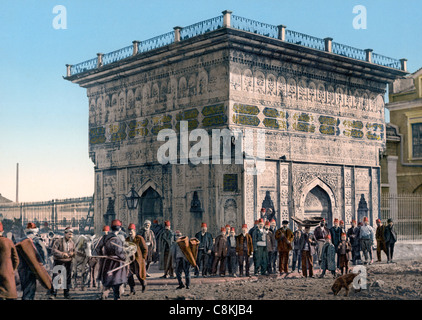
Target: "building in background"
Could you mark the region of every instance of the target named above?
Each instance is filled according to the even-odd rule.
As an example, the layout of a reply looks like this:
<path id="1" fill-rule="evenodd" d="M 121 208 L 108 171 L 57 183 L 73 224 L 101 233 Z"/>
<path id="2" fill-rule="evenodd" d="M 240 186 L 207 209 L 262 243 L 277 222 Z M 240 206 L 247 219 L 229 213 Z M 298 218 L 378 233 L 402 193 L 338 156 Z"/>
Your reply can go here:
<path id="1" fill-rule="evenodd" d="M 98 231 L 111 216 L 121 219 L 124 225 L 133 222 L 141 226 L 146 219 L 170 220 L 175 228 L 190 236 L 199 229 L 201 221 L 207 222 L 213 234 L 227 223 L 239 229 L 244 222 L 252 226 L 262 206 L 273 206 L 278 222 L 293 216 L 304 218 L 316 215 L 324 216 L 330 224 L 334 218 L 345 220 L 347 224 L 354 218 L 362 220 L 359 212 L 369 216 L 372 224 L 379 215 L 380 195 L 380 154 L 385 147 L 384 95 L 387 83 L 407 74 L 403 61 L 333 42 L 331 38 L 321 39 L 289 30 L 284 25 L 275 26 L 240 17 L 225 11 L 223 15 L 184 28 L 176 27 L 170 32 L 145 41 L 136 41 L 130 46 L 75 65 L 67 65 L 66 79 L 86 89 L 89 103 L 89 140 L 90 156 L 95 165 L 95 226 Z M 210 134 L 215 129 L 265 130 L 265 170 L 257 176 L 246 173 L 255 164 L 179 164 L 162 164 L 157 161 L 157 150 L 164 143 L 156 140 L 161 129 L 173 129 L 179 135 L 181 121 L 188 121 L 190 131 L 197 128 L 205 129 Z M 141 197 L 138 209 L 129 211 L 125 197 L 133 187 Z"/>
<path id="2" fill-rule="evenodd" d="M 393 194 L 422 194 L 422 68 L 417 71 L 409 75 L 404 78 L 395 80 L 389 87 L 389 102 L 386 106 L 390 113 L 390 122 L 387 126 L 386 134 L 387 148 L 381 161 L 382 171 L 382 192 Z"/>

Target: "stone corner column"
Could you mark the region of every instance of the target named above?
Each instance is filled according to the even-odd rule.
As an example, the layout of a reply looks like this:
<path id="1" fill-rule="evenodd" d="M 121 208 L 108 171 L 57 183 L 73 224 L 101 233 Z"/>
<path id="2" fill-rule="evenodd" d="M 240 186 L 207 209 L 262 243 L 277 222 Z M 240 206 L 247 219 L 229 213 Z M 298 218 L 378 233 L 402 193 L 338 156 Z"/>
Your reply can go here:
<path id="1" fill-rule="evenodd" d="M 230 28 L 231 26 L 231 17 L 232 11 L 228 10 L 226 10 L 222 12 L 223 14 L 223 27 Z"/>

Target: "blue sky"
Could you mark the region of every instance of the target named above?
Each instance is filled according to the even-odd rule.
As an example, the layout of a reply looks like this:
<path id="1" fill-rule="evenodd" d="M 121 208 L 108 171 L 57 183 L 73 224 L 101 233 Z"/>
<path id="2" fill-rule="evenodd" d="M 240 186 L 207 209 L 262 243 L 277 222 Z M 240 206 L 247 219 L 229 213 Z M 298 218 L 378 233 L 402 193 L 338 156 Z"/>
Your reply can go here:
<path id="1" fill-rule="evenodd" d="M 330 36 L 337 42 L 364 49 L 371 48 L 378 53 L 395 58 L 408 58 L 408 71 L 413 72 L 422 67 L 422 46 L 420 26 L 422 19 L 422 1 L 418 0 L 318 0 L 255 0 L 169 1 L 151 0 L 147 1 L 75 0 L 1 0 L 0 7 L 0 193 L 10 199 L 15 200 L 15 163 L 20 162 L 20 201 L 36 201 L 92 195 L 94 183 L 93 165 L 88 156 L 88 104 L 86 90 L 63 79 L 66 63 L 75 64 L 95 57 L 97 52 L 106 53 L 130 45 L 133 40 L 144 40 L 169 31 L 175 26 L 185 26 L 220 15 L 224 9 L 232 10 L 234 14 L 275 25 L 284 24 L 289 29 L 323 38 Z M 352 23 L 355 16 L 352 11 L 355 5 L 364 5 L 367 9 L 367 29 L 354 29 Z M 58 4 L 67 8 L 67 29 L 54 30 L 52 23 L 55 16 L 53 9 Z"/>

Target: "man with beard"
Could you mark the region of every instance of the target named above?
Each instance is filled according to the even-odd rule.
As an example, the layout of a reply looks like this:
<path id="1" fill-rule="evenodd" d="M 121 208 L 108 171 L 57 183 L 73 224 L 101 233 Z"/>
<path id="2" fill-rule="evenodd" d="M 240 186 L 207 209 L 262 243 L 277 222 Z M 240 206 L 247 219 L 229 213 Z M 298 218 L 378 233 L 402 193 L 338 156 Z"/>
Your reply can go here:
<path id="1" fill-rule="evenodd" d="M 147 273 L 146 276 L 149 277 L 151 276 L 148 273 L 149 267 L 151 263 L 153 260 L 153 256 L 156 251 L 156 239 L 153 231 L 150 229 L 151 225 L 151 221 L 149 220 L 145 220 L 144 225 L 141 229 L 139 233 L 139 235 L 143 237 L 146 243 L 148 251 L 148 255 L 146 261 L 146 269 Z"/>
<path id="2" fill-rule="evenodd" d="M 190 283 L 190 264 L 177 242 L 178 239 L 182 237 L 182 233 L 178 230 L 175 231 L 176 241 L 172 244 L 171 253 L 173 265 L 179 285 L 176 289 L 181 289 L 185 288 L 186 283 L 186 289 L 189 289 Z M 182 277 L 182 273 L 186 274 L 185 275 L 185 284 L 183 284 Z"/>
<path id="3" fill-rule="evenodd" d="M 313 234 L 310 234 L 310 226 L 305 226 L 304 231 L 306 231 L 302 234 L 299 245 L 301 249 L 302 258 L 302 273 L 305 278 L 307 278 L 308 276 L 308 269 L 309 271 L 309 277 L 314 277 L 313 276 L 313 256 L 315 253 L 316 240 Z"/>
<path id="4" fill-rule="evenodd" d="M 357 261 L 361 259 L 360 254 L 359 232 L 359 228 L 356 225 L 356 220 L 352 220 L 351 225 L 347 232 L 347 236 L 351 244 L 352 248 L 352 261 L 353 265 L 357 265 Z"/>
<path id="5" fill-rule="evenodd" d="M 240 277 L 244 276 L 243 275 L 243 266 L 245 266 L 245 272 L 246 278 L 250 276 L 249 270 L 250 268 L 250 257 L 253 252 L 253 247 L 252 238 L 248 232 L 247 234 L 247 225 L 243 223 L 242 228 L 242 232 L 237 236 L 236 241 L 236 253 L 238 258 L 239 272 Z"/>
<path id="6" fill-rule="evenodd" d="M 207 277 L 209 273 L 209 261 L 211 257 L 211 252 L 213 244 L 213 239 L 211 234 L 207 230 L 207 224 L 203 222 L 201 225 L 201 230 L 195 236 L 200 242 L 198 248 L 197 261 L 197 265 L 199 267 L 195 269 L 195 277 L 199 277 L 199 271 L 202 267 L 202 276 Z"/>
<path id="7" fill-rule="evenodd" d="M 364 217 L 363 220 L 363 224 L 360 228 L 360 234 L 359 232 L 360 241 L 360 245 L 364 255 L 365 259 L 364 264 L 372 264 L 372 248 L 374 240 L 374 232 L 373 227 L 369 225 L 369 221 L 368 217 Z"/>
<path id="8" fill-rule="evenodd" d="M 213 249 L 215 257 L 214 258 L 212 269 L 212 274 L 216 276 L 217 270 L 217 266 L 219 262 L 220 264 L 219 273 L 221 277 L 225 277 L 225 261 L 227 254 L 228 250 L 226 232 L 226 228 L 222 227 L 221 229 L 221 233 L 220 235 L 216 237 Z"/>
<path id="9" fill-rule="evenodd" d="M 135 260 L 129 265 L 128 282 L 130 289 L 130 294 L 135 295 L 135 282 L 134 277 L 136 276 L 141 284 L 142 292 L 144 292 L 146 288 L 146 271 L 145 260 L 147 256 L 147 247 L 145 241 L 142 236 L 136 234 L 136 226 L 132 222 L 128 228 L 129 235 L 125 240 L 136 244 L 137 248 L 137 251 L 135 255 Z"/>
<path id="10" fill-rule="evenodd" d="M 271 221 L 270 219 L 270 226 L 269 230 L 271 233 L 274 240 L 275 245 L 273 247 L 271 252 L 269 252 L 269 256 L 268 269 L 271 274 L 277 273 L 276 272 L 276 264 L 278 251 L 277 248 L 277 241 L 275 240 L 276 226 L 276 222 L 273 218 Z"/>
<path id="11" fill-rule="evenodd" d="M 385 240 L 384 234 L 385 232 L 385 227 L 382 223 L 380 219 L 377 219 L 376 221 L 377 227 L 375 236 L 377 243 L 377 262 L 381 262 L 381 251 L 384 251 L 387 256 L 388 256 Z"/>
<path id="12" fill-rule="evenodd" d="M 325 219 L 323 219 L 320 223 L 320 225 L 315 228 L 314 233 L 315 238 L 317 242 L 317 253 L 319 266 L 321 266 L 321 257 L 322 249 L 325 243 L 326 235 L 330 234 L 330 230 L 325 226 Z"/>
<path id="13" fill-rule="evenodd" d="M 287 228 L 288 224 L 287 220 L 282 221 L 282 227 L 276 231 L 275 238 L 278 242 L 278 247 L 277 245 L 279 257 L 279 269 L 280 275 L 286 274 L 287 276 L 288 270 L 288 265 L 289 253 L 292 248 L 292 242 L 294 238 L 293 233 L 291 229 Z"/>
<path id="14" fill-rule="evenodd" d="M 294 233 L 293 247 L 292 268 L 292 272 L 294 272 L 297 264 L 297 267 L 299 274 L 301 270 L 301 254 L 300 241 L 303 231 L 302 232 L 302 227 L 303 226 L 299 225 L 297 230 Z"/>
<path id="15" fill-rule="evenodd" d="M 397 234 L 394 225 L 393 221 L 391 218 L 387 220 L 388 224 L 385 229 L 385 233 L 384 234 L 387 251 L 387 259 L 388 259 L 387 263 L 393 263 L 393 260 L 394 246 L 397 241 Z"/>
<path id="16" fill-rule="evenodd" d="M 267 245 L 268 257 L 267 270 L 268 274 L 272 274 L 276 272 L 276 271 L 272 269 L 272 263 L 271 265 L 273 253 L 277 248 L 277 245 L 275 237 L 275 232 L 274 234 L 271 230 L 271 226 L 270 221 L 266 220 L 265 223 L 264 228 L 267 233 Z"/>
<path id="17" fill-rule="evenodd" d="M 152 224 L 150 228 L 153 232 L 155 237 L 156 245 L 156 249 L 154 255 L 153 253 L 152 262 L 154 262 L 154 263 L 158 261 L 159 261 L 160 257 L 159 252 L 160 254 L 160 238 L 164 230 L 163 224 L 159 223 L 159 221 L 158 219 L 154 219 Z"/>
<path id="18" fill-rule="evenodd" d="M 23 256 L 18 252 L 19 261 L 18 270 L 22 291 L 23 291 L 22 300 L 34 300 L 36 289 L 36 283 L 37 279 L 35 273 L 31 271 L 30 267 Z M 31 239 L 33 243 L 37 253 L 39 261 L 44 265 L 46 265 L 48 257 L 47 249 L 42 239 L 38 234 L 39 230 L 34 223 L 28 223 L 25 232 L 25 237 L 19 241 L 23 240 L 27 238 Z"/>
<path id="19" fill-rule="evenodd" d="M 109 256 L 103 262 L 100 270 L 99 271 L 101 283 L 105 286 L 100 300 L 106 300 L 111 289 L 113 290 L 114 300 L 120 300 L 120 289 L 121 285 L 127 282 L 127 268 L 123 267 L 126 257 L 124 250 L 124 244 L 118 235 L 121 230 L 122 225 L 120 220 L 113 220 L 111 224 L 111 232 L 102 238 L 96 249 L 95 254 Z M 121 268 L 113 272 L 113 270 L 120 267 Z"/>
<path id="20" fill-rule="evenodd" d="M 175 236 L 173 231 L 171 230 L 171 226 L 170 221 L 166 220 L 164 223 L 165 227 L 159 238 L 159 252 L 160 270 L 164 270 L 164 275 L 160 278 L 167 278 L 168 276 L 173 277 L 173 269 L 171 261 L 170 249 L 174 241 Z"/>
<path id="21" fill-rule="evenodd" d="M 236 277 L 236 265 L 237 261 L 236 252 L 236 243 L 235 228 L 231 227 L 229 236 L 227 239 L 227 246 L 228 250 L 227 255 L 227 264 L 228 268 L 229 276 Z"/>
<path id="22" fill-rule="evenodd" d="M 338 252 L 338 248 L 339 242 L 340 244 L 342 230 L 339 225 L 339 221 L 336 217 L 334 220 L 334 226 L 330 229 L 331 239 L 332 237 L 332 242 L 335 247 L 336 251 L 336 263 L 338 269 L 339 267 L 339 261 Z"/>

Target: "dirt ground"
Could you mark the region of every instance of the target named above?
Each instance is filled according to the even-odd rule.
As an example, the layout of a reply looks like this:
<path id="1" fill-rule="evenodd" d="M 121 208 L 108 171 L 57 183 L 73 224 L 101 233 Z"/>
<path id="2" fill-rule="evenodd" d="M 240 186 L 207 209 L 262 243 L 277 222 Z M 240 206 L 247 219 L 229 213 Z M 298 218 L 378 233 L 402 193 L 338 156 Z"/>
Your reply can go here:
<path id="1" fill-rule="evenodd" d="M 422 259 L 408 261 L 398 261 L 394 264 L 378 263 L 367 266 L 367 289 L 355 293 L 351 284 L 350 296 L 346 297 L 344 288 L 336 297 L 330 290 L 334 280 L 330 274 L 323 279 L 315 278 L 302 278 L 299 273 L 290 273 L 287 278 L 273 275 L 245 278 L 220 277 L 202 278 L 192 278 L 191 288 L 176 290 L 177 284 L 177 279 L 160 279 L 161 273 L 155 264 L 151 268 L 146 291 L 142 293 L 138 281 L 135 295 L 128 295 L 128 286 L 122 296 L 122 300 L 340 300 L 344 299 L 351 300 L 422 300 Z M 92 300 L 99 298 L 99 290 L 95 288 L 89 288 L 84 291 L 78 288 L 70 291 L 73 299 Z M 46 290 L 40 288 L 37 293 L 36 298 L 42 300 L 47 299 Z M 57 299 L 62 299 L 62 293 L 58 293 Z M 315 273 L 319 274 L 318 268 Z M 109 298 L 112 299 L 112 293 Z"/>

